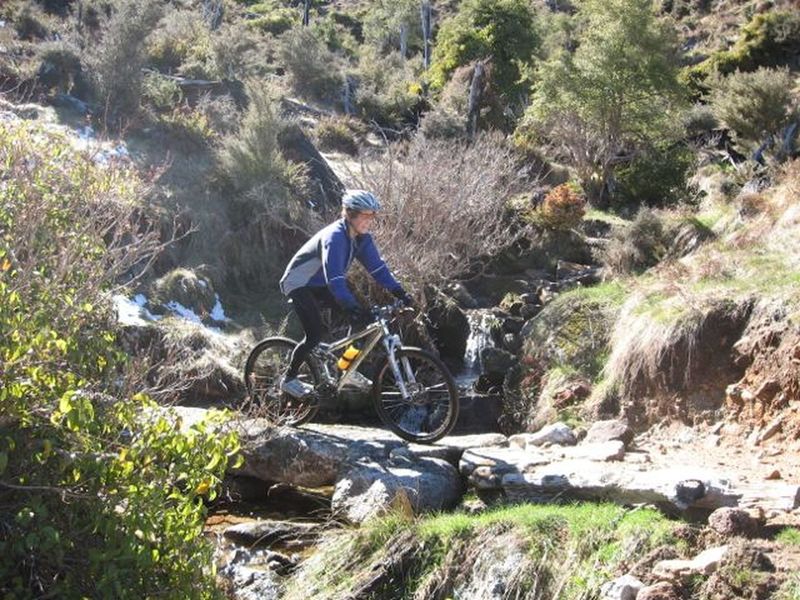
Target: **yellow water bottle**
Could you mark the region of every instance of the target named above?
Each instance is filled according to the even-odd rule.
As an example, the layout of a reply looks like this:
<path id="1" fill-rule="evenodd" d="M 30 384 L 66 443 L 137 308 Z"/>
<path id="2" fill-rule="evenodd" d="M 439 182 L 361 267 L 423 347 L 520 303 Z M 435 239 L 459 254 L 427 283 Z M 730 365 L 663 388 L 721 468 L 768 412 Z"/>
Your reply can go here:
<path id="1" fill-rule="evenodd" d="M 347 370 L 353 360 L 357 357 L 360 352 L 358 348 L 351 344 L 345 351 L 342 356 L 337 362 L 337 366 L 342 370 Z"/>

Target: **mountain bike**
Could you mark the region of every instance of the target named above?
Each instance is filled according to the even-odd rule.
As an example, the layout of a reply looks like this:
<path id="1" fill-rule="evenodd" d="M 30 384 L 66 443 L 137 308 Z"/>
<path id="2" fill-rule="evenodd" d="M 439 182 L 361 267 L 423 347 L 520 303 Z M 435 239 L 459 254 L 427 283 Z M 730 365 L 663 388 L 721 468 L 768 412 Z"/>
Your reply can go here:
<path id="1" fill-rule="evenodd" d="M 313 419 L 325 399 L 335 399 L 342 390 L 356 380 L 370 382 L 355 373 L 368 355 L 380 345 L 385 356 L 375 374 L 370 390 L 376 411 L 382 422 L 399 437 L 412 442 L 431 443 L 449 434 L 458 419 L 459 407 L 458 389 L 450 372 L 440 359 L 426 350 L 403 345 L 400 335 L 391 331 L 397 317 L 408 311 L 398 302 L 390 305 L 372 307 L 371 314 L 374 319 L 365 329 L 329 344 L 321 343 L 310 354 L 299 371 L 299 378 L 314 387 L 314 392 L 305 398 L 297 399 L 280 391 L 281 377 L 286 373 L 296 341 L 286 337 L 271 337 L 258 342 L 249 355 L 245 367 L 245 381 L 251 402 L 265 412 L 267 418 L 281 424 L 300 425 Z M 344 371 L 336 364 L 345 358 L 352 359 Z M 357 342 L 361 347 L 354 359 L 350 350 Z"/>

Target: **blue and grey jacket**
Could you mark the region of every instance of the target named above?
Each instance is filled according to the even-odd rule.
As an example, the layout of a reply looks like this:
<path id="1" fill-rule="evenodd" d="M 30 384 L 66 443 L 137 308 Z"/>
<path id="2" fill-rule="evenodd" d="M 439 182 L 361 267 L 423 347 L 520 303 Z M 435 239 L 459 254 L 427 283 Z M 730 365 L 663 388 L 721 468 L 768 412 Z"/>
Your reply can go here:
<path id="1" fill-rule="evenodd" d="M 320 230 L 300 248 L 289 263 L 280 281 L 281 290 L 286 295 L 301 287 L 323 287 L 327 286 L 340 305 L 346 309 L 358 307 L 358 302 L 348 287 L 345 276 L 354 258 L 358 259 L 368 272 L 378 283 L 391 292 L 401 291 L 402 287 L 394 277 L 380 255 L 370 234 L 363 234 L 350 239 L 346 221 L 342 218 Z"/>

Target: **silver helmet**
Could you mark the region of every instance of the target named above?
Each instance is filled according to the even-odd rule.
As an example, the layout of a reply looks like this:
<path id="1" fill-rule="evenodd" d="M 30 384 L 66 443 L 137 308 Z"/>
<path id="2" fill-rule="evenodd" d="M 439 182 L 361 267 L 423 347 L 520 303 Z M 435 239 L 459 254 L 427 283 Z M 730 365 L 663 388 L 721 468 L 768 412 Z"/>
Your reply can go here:
<path id="1" fill-rule="evenodd" d="M 346 190 L 342 198 L 342 206 L 347 209 L 359 211 L 373 211 L 378 212 L 381 208 L 381 204 L 373 193 L 363 190 L 350 189 Z"/>

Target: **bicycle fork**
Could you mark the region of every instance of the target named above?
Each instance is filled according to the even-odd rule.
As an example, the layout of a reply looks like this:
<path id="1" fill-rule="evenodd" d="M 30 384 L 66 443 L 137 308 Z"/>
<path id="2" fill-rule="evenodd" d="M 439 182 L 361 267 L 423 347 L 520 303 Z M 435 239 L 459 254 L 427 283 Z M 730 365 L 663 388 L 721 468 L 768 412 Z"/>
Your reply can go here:
<path id="1" fill-rule="evenodd" d="M 399 336 L 395 335 L 384 336 L 383 343 L 387 354 L 389 365 L 392 371 L 396 383 L 404 401 L 408 402 L 412 399 L 406 383 L 412 384 L 416 383 L 414 375 L 409 361 L 407 357 L 403 356 L 400 359 L 403 369 L 401 370 L 400 365 L 397 360 L 396 351 L 402 345 Z M 405 377 L 402 375 L 405 370 Z"/>

